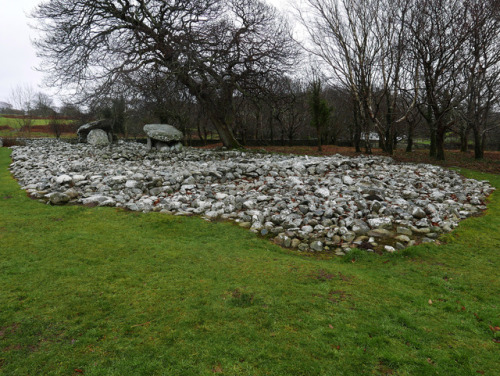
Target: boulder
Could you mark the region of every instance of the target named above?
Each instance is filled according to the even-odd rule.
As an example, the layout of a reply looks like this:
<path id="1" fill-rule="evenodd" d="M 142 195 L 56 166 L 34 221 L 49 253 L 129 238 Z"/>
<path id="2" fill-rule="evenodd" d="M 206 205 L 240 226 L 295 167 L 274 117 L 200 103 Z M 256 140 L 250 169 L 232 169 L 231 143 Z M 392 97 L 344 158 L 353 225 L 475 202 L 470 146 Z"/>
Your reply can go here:
<path id="1" fill-rule="evenodd" d="M 378 228 L 380 229 L 375 229 L 368 232 L 367 235 L 371 237 L 377 238 L 381 238 L 392 237 L 393 235 L 394 234 L 390 231 L 386 229 L 384 229 Z"/>
<path id="2" fill-rule="evenodd" d="M 111 198 L 106 196 L 96 194 L 96 195 L 91 196 L 82 200 L 82 203 L 85 205 L 96 206 L 94 205 L 105 206 L 113 206 L 110 204 L 114 202 L 115 201 Z"/>
<path id="3" fill-rule="evenodd" d="M 4 139 L 0 138 L 0 147 L 3 147 L 3 140 Z"/>
<path id="4" fill-rule="evenodd" d="M 76 189 L 72 188 L 70 188 L 63 193 L 70 198 L 70 200 L 78 198 L 80 194 Z"/>
<path id="5" fill-rule="evenodd" d="M 355 219 L 352 227 L 352 231 L 357 235 L 363 235 L 367 234 L 370 230 L 370 228 L 363 220 L 359 219 Z"/>
<path id="6" fill-rule="evenodd" d="M 400 242 L 407 243 L 408 243 L 412 240 L 406 235 L 399 235 L 394 238 Z"/>
<path id="7" fill-rule="evenodd" d="M 422 208 L 418 207 L 415 207 L 412 211 L 412 215 L 414 218 L 421 219 L 425 218 L 427 216 L 425 212 Z"/>
<path id="8" fill-rule="evenodd" d="M 387 245 L 384 246 L 384 247 L 387 252 L 392 253 L 396 252 L 396 249 L 394 247 Z"/>
<path id="9" fill-rule="evenodd" d="M 319 252 L 323 251 L 323 243 L 320 241 L 315 241 L 310 244 L 310 249 L 315 252 Z"/>
<path id="10" fill-rule="evenodd" d="M 61 185 L 73 182 L 73 178 L 71 176 L 64 174 L 65 175 L 61 175 L 55 178 L 56 183 L 60 185 Z"/>
<path id="11" fill-rule="evenodd" d="M 178 130 L 174 127 L 170 125 L 166 124 L 146 124 L 143 129 L 146 134 L 148 138 L 148 149 L 155 148 L 158 150 L 165 148 L 167 148 L 171 151 L 180 151 L 182 145 L 183 133 Z"/>
<path id="12" fill-rule="evenodd" d="M 322 198 L 328 198 L 330 196 L 330 192 L 328 188 L 320 188 L 315 191 L 315 195 Z"/>
<path id="13" fill-rule="evenodd" d="M 398 226 L 397 229 L 397 234 L 405 235 L 408 236 L 412 236 L 412 232 L 411 230 L 407 228 L 402 226 Z"/>
<path id="14" fill-rule="evenodd" d="M 87 136 L 87 143 L 94 146 L 106 146 L 110 144 L 110 141 L 108 135 L 104 130 L 100 129 L 92 129 Z"/>
<path id="15" fill-rule="evenodd" d="M 351 185 L 355 184 L 354 178 L 353 180 L 349 175 L 344 175 L 342 178 L 343 183 L 347 185 Z"/>
<path id="16" fill-rule="evenodd" d="M 49 198 L 49 202 L 53 205 L 63 205 L 70 201 L 70 197 L 64 193 L 56 192 L 52 194 L 50 194 Z"/>
<path id="17" fill-rule="evenodd" d="M 392 221 L 390 218 L 386 217 L 377 217 L 379 218 L 368 219 L 368 222 L 369 226 L 373 229 L 384 228 L 388 228 L 392 227 Z"/>
<path id="18" fill-rule="evenodd" d="M 78 142 L 83 143 L 87 143 L 87 138 L 89 134 L 92 130 L 99 129 L 105 131 L 108 136 L 109 141 L 112 142 L 112 123 L 108 120 L 99 120 L 85 124 L 78 128 L 77 133 L 78 138 Z"/>

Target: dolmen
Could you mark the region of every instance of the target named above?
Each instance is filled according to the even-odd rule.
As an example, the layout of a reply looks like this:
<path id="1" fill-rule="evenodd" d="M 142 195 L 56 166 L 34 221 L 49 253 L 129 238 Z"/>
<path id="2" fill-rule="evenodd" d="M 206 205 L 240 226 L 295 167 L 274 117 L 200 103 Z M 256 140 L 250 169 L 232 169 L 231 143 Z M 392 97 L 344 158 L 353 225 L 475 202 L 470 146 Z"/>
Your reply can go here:
<path id="1" fill-rule="evenodd" d="M 149 150 L 154 148 L 158 150 L 177 151 L 182 150 L 183 133 L 171 125 L 165 124 L 146 124 L 143 129 L 147 137 L 147 146 Z"/>
<path id="2" fill-rule="evenodd" d="M 77 131 L 78 142 L 83 143 L 88 143 L 95 146 L 103 146 L 108 145 L 112 142 L 113 138 L 112 133 L 112 124 L 110 120 L 99 120 L 97 121 L 91 122 L 81 126 Z"/>

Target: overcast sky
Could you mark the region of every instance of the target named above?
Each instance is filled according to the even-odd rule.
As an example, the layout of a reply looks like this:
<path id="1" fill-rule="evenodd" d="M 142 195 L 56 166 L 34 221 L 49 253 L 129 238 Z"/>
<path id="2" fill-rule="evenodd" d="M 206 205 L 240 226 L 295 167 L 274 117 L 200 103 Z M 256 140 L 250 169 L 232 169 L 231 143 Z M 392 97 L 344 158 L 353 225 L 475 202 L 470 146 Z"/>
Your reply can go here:
<path id="1" fill-rule="evenodd" d="M 36 38 L 36 31 L 27 26 L 32 21 L 27 16 L 42 0 L 0 0 L 0 101 L 8 102 L 12 89 L 19 85 L 30 85 L 37 91 L 50 92 L 42 86 L 42 82 L 43 74 L 36 71 L 35 67 L 39 67 L 40 62 L 31 43 L 31 39 Z M 285 9 L 292 0 L 265 0 L 281 9 Z"/>
<path id="2" fill-rule="evenodd" d="M 10 93 L 12 89 L 18 85 L 32 84 L 35 89 L 40 83 L 43 75 L 35 71 L 34 67 L 38 65 L 35 52 L 30 41 L 30 35 L 34 32 L 28 28 L 28 19 L 25 14 L 30 12 L 41 0 L 0 0 L 0 101 L 5 101 L 9 102 Z"/>

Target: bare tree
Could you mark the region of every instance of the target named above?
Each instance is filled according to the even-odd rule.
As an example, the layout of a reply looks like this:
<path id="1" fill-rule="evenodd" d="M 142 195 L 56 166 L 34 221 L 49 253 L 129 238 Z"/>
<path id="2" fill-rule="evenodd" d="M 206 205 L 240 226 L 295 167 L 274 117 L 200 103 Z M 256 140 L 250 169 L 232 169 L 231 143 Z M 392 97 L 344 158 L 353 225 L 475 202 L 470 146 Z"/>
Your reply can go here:
<path id="1" fill-rule="evenodd" d="M 423 87 L 420 105 L 421 113 L 429 126 L 431 138 L 431 144 L 430 155 L 444 161 L 444 144 L 446 132 L 454 125 L 456 118 L 451 116 L 453 111 L 459 104 L 462 98 L 461 85 L 461 75 L 465 62 L 464 51 L 462 47 L 468 35 L 464 27 L 466 12 L 462 0 L 413 0 L 411 4 L 411 15 L 408 19 L 408 26 L 411 34 L 410 39 L 410 47 L 414 56 L 415 62 L 419 65 L 422 77 L 421 83 Z"/>
<path id="2" fill-rule="evenodd" d="M 334 77 L 350 91 L 355 105 L 355 118 L 357 126 L 355 141 L 356 150 L 359 150 L 359 134 L 364 134 L 366 150 L 370 151 L 369 131 L 373 124 L 382 139 L 382 147 L 388 152 L 392 154 L 395 124 L 402 122 L 406 115 L 396 118 L 396 106 L 402 89 L 413 88 L 415 72 L 410 69 L 412 65 L 406 63 L 407 54 L 406 50 L 407 38 L 406 19 L 409 8 L 406 1 L 368 0 L 307 0 L 308 9 L 299 11 L 302 22 L 308 30 L 313 47 L 308 50 L 323 60 Z"/>
<path id="3" fill-rule="evenodd" d="M 54 84 L 65 86 L 70 85 L 86 92 L 92 91 L 97 94 L 104 91 L 120 77 L 142 69 L 155 69 L 181 83 L 205 110 L 224 144 L 229 147 L 239 146 L 231 131 L 234 125 L 234 98 L 236 93 L 243 93 L 261 80 L 262 76 L 278 75 L 289 66 L 294 47 L 288 24 L 280 18 L 276 10 L 257 0 L 152 0 L 148 1 L 110 0 L 50 0 L 38 5 L 32 16 L 38 20 L 43 37 L 35 43 Z"/>
<path id="4" fill-rule="evenodd" d="M 42 92 L 38 92 L 34 94 L 33 103 L 33 111 L 32 111 L 35 116 L 45 117 L 47 118 L 52 116 L 56 112 L 54 108 L 54 102 L 50 96 Z"/>
<path id="5" fill-rule="evenodd" d="M 404 121 L 411 113 L 416 103 L 418 89 L 415 84 L 419 74 L 418 66 L 411 62 L 408 50 L 408 31 L 406 25 L 406 20 L 409 15 L 409 3 L 405 0 L 394 0 L 392 1 L 380 1 L 378 8 L 378 14 L 375 20 L 375 34 L 380 43 L 380 49 L 378 58 L 376 62 L 377 66 L 375 70 L 375 85 L 380 88 L 378 93 L 368 92 L 374 98 L 368 98 L 367 105 L 371 117 L 383 139 L 382 149 L 392 155 L 396 136 L 396 126 Z M 398 106 L 404 98 L 413 98 L 406 106 Z"/>
<path id="6" fill-rule="evenodd" d="M 474 137 L 474 153 L 476 160 L 484 157 L 484 147 L 486 135 L 500 124 L 492 121 L 491 115 L 495 105 L 498 104 L 500 88 L 500 18 L 494 16 L 498 6 L 498 1 L 488 0 L 490 1 L 470 0 L 465 3 L 466 11 L 466 17 L 464 27 L 467 33 L 465 46 L 468 50 L 467 64 L 464 65 L 463 70 L 465 96 L 462 114 L 465 120 L 463 127 L 465 131 L 472 130 Z"/>
<path id="7" fill-rule="evenodd" d="M 280 137 L 283 145 L 286 138 L 289 144 L 298 137 L 299 132 L 308 122 L 307 90 L 306 86 L 301 80 L 286 77 L 273 81 L 265 100 L 267 101 L 270 113 L 269 118 L 270 125 L 268 130 L 270 135 L 271 140 L 273 140 L 275 133 L 273 129 L 273 123 L 277 123 Z"/>
<path id="8" fill-rule="evenodd" d="M 379 41 L 374 39 L 375 17 L 379 0 L 307 0 L 308 9 L 304 10 L 299 9 L 299 15 L 303 24 L 306 28 L 313 46 L 309 51 L 317 56 L 326 64 L 334 78 L 350 91 L 355 105 L 356 132 L 359 136 L 363 132 L 367 138 L 371 121 L 366 104 L 373 86 L 374 63 L 380 47 Z M 355 137 L 355 148 L 359 151 L 359 137 Z M 370 144 L 366 142 L 367 152 Z"/>
<path id="9" fill-rule="evenodd" d="M 402 95 L 400 98 L 399 105 L 407 115 L 405 119 L 405 124 L 407 129 L 406 134 L 406 149 L 405 149 L 408 153 L 413 151 L 414 143 L 415 130 L 422 120 L 422 116 L 419 111 L 417 106 L 413 106 L 410 104 L 415 102 L 415 98 L 411 95 Z"/>
<path id="10" fill-rule="evenodd" d="M 63 130 L 63 126 L 62 122 L 61 117 L 55 110 L 49 117 L 49 121 L 48 125 L 50 129 L 56 137 L 58 139 L 59 139 L 61 135 Z"/>
<path id="11" fill-rule="evenodd" d="M 21 115 L 16 118 L 19 126 L 20 130 L 26 130 L 31 135 L 31 129 L 33 122 L 33 114 L 35 95 L 34 91 L 32 86 L 26 84 L 24 85 L 19 85 L 12 89 L 10 96 L 10 100 L 15 108 L 21 111 Z"/>

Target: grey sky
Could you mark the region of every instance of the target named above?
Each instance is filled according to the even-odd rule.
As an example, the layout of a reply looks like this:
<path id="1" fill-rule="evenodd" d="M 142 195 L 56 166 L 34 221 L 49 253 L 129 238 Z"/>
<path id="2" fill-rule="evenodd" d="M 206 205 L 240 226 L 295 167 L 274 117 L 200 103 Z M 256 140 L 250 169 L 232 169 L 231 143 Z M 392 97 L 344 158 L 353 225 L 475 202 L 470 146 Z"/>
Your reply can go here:
<path id="1" fill-rule="evenodd" d="M 9 102 L 10 94 L 13 88 L 19 85 L 32 85 L 36 91 L 40 90 L 48 93 L 49 91 L 42 86 L 43 74 L 34 69 L 40 65 L 40 62 L 31 43 L 31 39 L 36 38 L 36 31 L 29 28 L 28 23 L 32 21 L 26 16 L 42 0 L 0 0 L 0 101 L 4 101 Z M 281 9 L 285 9 L 292 0 L 265 0 Z"/>
<path id="2" fill-rule="evenodd" d="M 26 13 L 29 13 L 41 0 L 0 0 L 0 101 L 8 101 L 12 89 L 18 85 L 31 84 L 36 90 L 42 79 L 42 74 L 35 71 L 34 67 L 39 64 L 35 51 L 31 44 L 30 35 L 34 37 L 34 31 L 29 29 Z"/>

